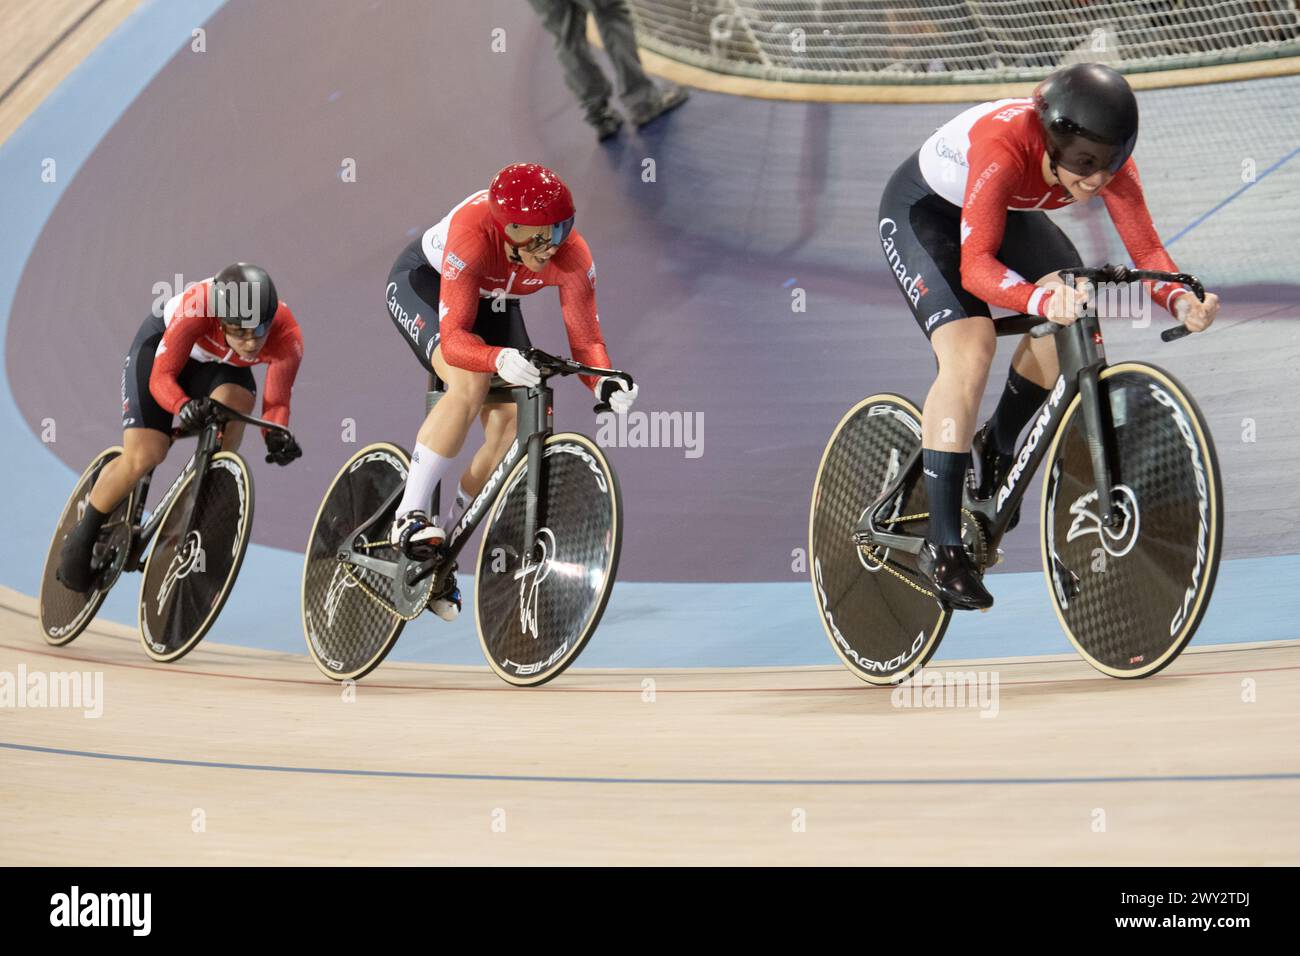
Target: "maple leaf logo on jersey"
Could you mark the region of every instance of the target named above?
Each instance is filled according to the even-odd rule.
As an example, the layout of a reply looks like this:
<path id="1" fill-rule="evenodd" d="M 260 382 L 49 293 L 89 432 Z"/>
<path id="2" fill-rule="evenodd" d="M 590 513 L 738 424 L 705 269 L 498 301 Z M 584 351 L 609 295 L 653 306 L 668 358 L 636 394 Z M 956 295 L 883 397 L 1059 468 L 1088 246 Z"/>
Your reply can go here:
<path id="1" fill-rule="evenodd" d="M 594 289 L 596 285 L 596 270 L 593 262 L 587 273 L 587 278 L 588 278 L 592 288 Z"/>
<path id="2" fill-rule="evenodd" d="M 960 243 L 964 244 L 973 231 L 967 220 L 963 217 L 960 224 Z"/>
<path id="3" fill-rule="evenodd" d="M 445 256 L 442 275 L 443 280 L 454 281 L 459 275 L 462 270 L 466 268 L 466 263 L 459 257 L 455 253 L 448 250 Z"/>
<path id="4" fill-rule="evenodd" d="M 1000 289 L 1005 290 L 1013 287 L 1018 284 L 1027 281 L 1011 269 L 1007 269 L 1000 283 Z"/>

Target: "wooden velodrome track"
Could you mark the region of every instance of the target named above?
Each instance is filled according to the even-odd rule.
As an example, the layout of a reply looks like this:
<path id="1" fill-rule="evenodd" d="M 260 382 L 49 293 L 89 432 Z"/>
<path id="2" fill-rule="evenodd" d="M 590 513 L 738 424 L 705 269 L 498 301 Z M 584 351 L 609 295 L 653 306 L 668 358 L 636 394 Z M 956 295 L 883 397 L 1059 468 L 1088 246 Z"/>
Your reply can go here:
<path id="1" fill-rule="evenodd" d="M 132 628 L 102 623 L 64 649 L 43 647 L 32 600 L 8 591 L 0 602 L 0 671 L 103 671 L 103 715 L 95 720 L 74 709 L 0 710 L 0 739 L 29 749 L 0 748 L 0 815 L 8 836 L 0 846 L 3 863 L 414 863 L 1123 864 L 1296 863 L 1300 829 L 1296 814 L 1295 731 L 1300 714 L 1300 648 L 1295 645 L 1193 649 L 1157 679 L 1115 682 L 1071 657 L 950 666 L 1000 673 L 998 716 L 984 720 L 975 709 L 898 709 L 887 690 L 866 687 L 841 668 L 721 671 L 574 671 L 542 689 L 512 689 L 483 669 L 387 664 L 359 684 L 352 702 L 301 657 L 203 644 L 178 666 L 149 663 Z M 1243 681 L 1253 681 L 1257 703 L 1243 703 Z"/>
<path id="2" fill-rule="evenodd" d="M 1275 864 L 1300 862 L 1296 728 L 1300 723 L 1300 642 L 1194 648 L 1156 679 L 1128 684 L 1102 677 L 1073 656 L 945 665 L 946 669 L 997 671 L 1001 684 L 996 718 L 984 720 L 976 708 L 900 709 L 887 691 L 866 687 L 839 667 L 771 670 L 573 671 L 543 689 L 510 689 L 484 669 L 387 664 L 361 683 L 351 701 L 302 657 L 206 644 L 172 667 L 149 663 L 132 629 L 99 622 L 68 648 L 48 648 L 41 639 L 32 598 L 0 588 L 0 673 L 90 671 L 103 674 L 103 715 L 89 720 L 77 709 L 0 708 L 0 864 L 473 863 L 718 864 Z M 95 8 L 0 105 L 0 128 L 6 137 L 88 50 L 135 6 L 134 0 L 10 0 L 19 29 L 6 34 L 4 87 L 86 11 Z M 818 639 L 811 603 L 809 633 L 791 639 Z"/>

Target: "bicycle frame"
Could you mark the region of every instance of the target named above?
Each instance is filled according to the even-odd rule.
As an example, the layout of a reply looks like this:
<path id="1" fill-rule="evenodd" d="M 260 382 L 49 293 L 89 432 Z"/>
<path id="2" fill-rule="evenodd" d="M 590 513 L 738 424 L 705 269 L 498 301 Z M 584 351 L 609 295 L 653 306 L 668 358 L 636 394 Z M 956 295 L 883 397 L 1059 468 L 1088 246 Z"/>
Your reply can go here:
<path id="1" fill-rule="evenodd" d="M 236 420 L 259 427 L 277 430 L 285 430 L 276 424 L 242 414 L 213 400 L 213 404 L 219 408 L 218 419 L 211 422 L 199 432 L 197 448 L 151 514 L 147 522 L 142 523 L 146 500 L 153 474 L 152 470 L 141 478 L 135 488 L 136 497 L 130 519 L 132 532 L 130 548 L 122 571 L 141 571 L 145 565 L 144 554 L 168 510 L 169 504 L 183 486 L 187 477 L 196 471 L 195 492 L 187 502 L 182 524 L 182 539 L 188 534 L 192 522 L 194 505 L 197 501 L 212 457 L 219 450 L 223 435 L 223 425 L 230 420 Z M 173 429 L 173 439 L 190 436 L 178 429 Z"/>
<path id="2" fill-rule="evenodd" d="M 1098 513 L 1103 527 L 1116 527 L 1123 519 L 1113 506 L 1111 453 L 1105 441 L 1111 432 L 1108 407 L 1103 406 L 1098 389 L 1099 374 L 1106 366 L 1100 319 L 1092 307 L 1069 327 L 1054 327 L 1037 316 L 1021 315 L 995 320 L 996 335 L 1054 334 L 1059 363 L 1059 375 L 1042 409 L 1034 419 L 1029 433 L 1019 448 L 1005 481 L 988 500 L 972 500 L 968 486 L 963 493 L 963 508 L 982 518 L 990 547 L 997 547 L 1076 395 L 1080 396 L 1085 435 L 1088 444 L 1098 499 Z M 854 532 L 858 541 L 917 555 L 923 546 L 922 536 L 879 530 L 891 520 L 883 513 L 907 483 L 916 481 L 922 470 L 920 446 L 899 469 L 899 474 L 867 510 Z M 1204 296 L 1203 287 L 1193 276 L 1105 267 L 1077 270 L 1072 274 L 1094 281 L 1100 278 L 1122 281 L 1150 278 L 1187 284 L 1201 300 Z M 1182 326 L 1166 331 L 1161 337 L 1168 342 L 1187 333 Z"/>
<path id="3" fill-rule="evenodd" d="M 517 430 L 514 442 L 494 468 L 480 492 L 469 503 L 436 555 L 409 568 L 408 583 L 413 584 L 433 574 L 435 592 L 444 587 L 448 576 L 456 569 L 455 560 L 474 531 L 490 511 L 500 494 L 506 477 L 525 454 L 528 460 L 524 542 L 536 542 L 537 530 L 545 525 L 545 500 L 541 492 L 545 479 L 544 449 L 546 441 L 553 433 L 553 390 L 549 383 L 549 375 L 544 371 L 542 380 L 538 386 L 498 386 L 490 390 L 485 404 L 509 397 L 517 406 Z M 350 535 L 348 545 L 337 554 L 338 559 L 395 579 L 399 563 L 375 558 L 354 548 L 356 541 L 380 524 L 403 494 L 404 488 L 400 485 L 367 520 Z M 532 350 L 544 359 L 561 365 L 565 372 L 604 376 L 618 376 L 630 380 L 626 373 L 560 360 Z"/>

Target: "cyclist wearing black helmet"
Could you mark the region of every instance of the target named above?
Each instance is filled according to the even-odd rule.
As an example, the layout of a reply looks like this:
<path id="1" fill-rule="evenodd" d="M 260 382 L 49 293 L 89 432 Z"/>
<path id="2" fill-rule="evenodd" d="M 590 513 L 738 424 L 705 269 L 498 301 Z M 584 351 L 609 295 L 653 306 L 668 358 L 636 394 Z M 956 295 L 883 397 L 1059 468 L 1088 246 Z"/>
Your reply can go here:
<path id="1" fill-rule="evenodd" d="M 256 389 L 251 366 L 268 363 L 263 418 L 281 425 L 288 424 L 290 395 L 303 352 L 301 331 L 289 307 L 279 300 L 274 284 L 263 268 L 238 262 L 166 301 L 160 314 L 151 314 L 140 327 L 124 361 L 121 384 L 123 453 L 104 468 L 94 486 L 84 516 L 65 543 L 60 555 L 59 580 L 73 591 L 86 592 L 91 584 L 92 549 L 105 519 L 141 477 L 163 461 L 171 445 L 173 416 L 178 416 L 182 427 L 197 430 L 208 422 L 210 398 L 250 415 L 254 409 Z M 296 443 L 278 431 L 266 433 L 267 460 L 284 466 L 302 454 Z M 243 422 L 228 422 L 223 429 L 222 448 L 234 451 L 242 440 Z"/>
<path id="2" fill-rule="evenodd" d="M 923 411 L 923 461 L 931 525 L 917 565 L 951 607 L 988 608 L 993 600 L 961 544 L 961 496 L 973 455 L 979 467 L 971 479 L 980 498 L 990 494 L 1008 473 L 1019 433 L 1044 401 L 1059 375 L 1054 339 L 1024 337 L 1016 351 L 1002 397 L 991 420 L 976 431 L 976 415 L 997 343 L 989 306 L 1038 315 L 1068 326 L 1088 300 L 1085 287 L 1067 288 L 1058 273 L 1083 264 L 1071 240 L 1042 212 L 1100 196 L 1137 267 L 1178 272 L 1155 231 L 1132 157 L 1138 134 L 1138 103 L 1124 76 L 1100 64 L 1078 64 L 1051 74 L 1029 98 L 993 101 L 968 109 L 938 129 L 891 177 L 880 203 L 878 235 L 889 266 L 919 325 L 930 341 L 940 367 Z M 1219 301 L 1210 294 L 1202 304 L 1182 289 L 1151 284 L 1151 298 L 1196 332 L 1212 323 Z"/>

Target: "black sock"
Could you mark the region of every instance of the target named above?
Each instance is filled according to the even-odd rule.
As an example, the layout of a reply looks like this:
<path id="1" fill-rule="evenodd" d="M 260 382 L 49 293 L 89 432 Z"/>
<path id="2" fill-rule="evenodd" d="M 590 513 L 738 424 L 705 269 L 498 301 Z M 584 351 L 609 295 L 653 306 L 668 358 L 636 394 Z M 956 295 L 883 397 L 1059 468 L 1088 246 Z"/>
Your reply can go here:
<path id="1" fill-rule="evenodd" d="M 969 452 L 956 453 L 939 451 L 923 448 L 923 464 L 926 490 L 930 512 L 928 539 L 936 545 L 957 545 L 961 543 L 961 526 L 960 513 L 965 476 L 970 460 Z"/>
<path id="2" fill-rule="evenodd" d="M 1022 429 L 1047 398 L 1049 391 L 1020 375 L 1015 369 L 1011 367 L 1003 393 L 991 420 L 991 434 L 995 449 L 1004 455 L 1012 455 L 1016 449 L 1016 442 Z"/>

